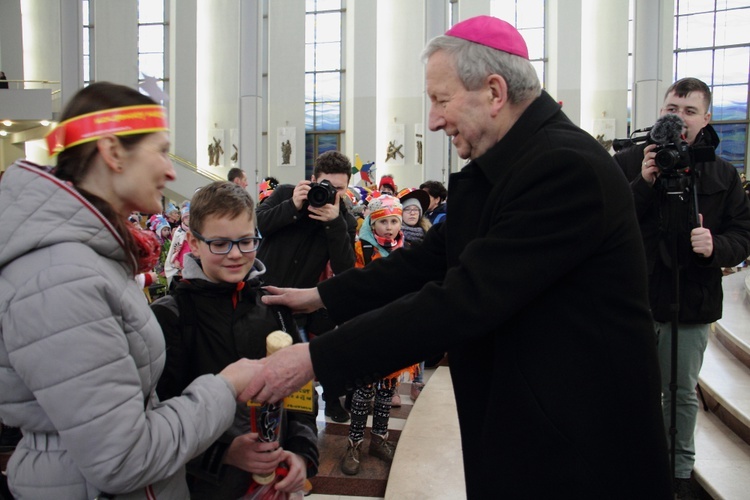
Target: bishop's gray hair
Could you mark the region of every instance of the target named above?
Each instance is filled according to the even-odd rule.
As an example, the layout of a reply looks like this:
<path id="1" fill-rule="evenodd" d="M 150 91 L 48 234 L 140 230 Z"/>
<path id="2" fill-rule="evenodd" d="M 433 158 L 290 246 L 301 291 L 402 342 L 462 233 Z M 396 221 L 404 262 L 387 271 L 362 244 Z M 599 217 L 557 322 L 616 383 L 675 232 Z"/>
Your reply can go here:
<path id="1" fill-rule="evenodd" d="M 420 56 L 424 63 L 436 52 L 442 50 L 453 56 L 459 78 L 467 90 L 475 90 L 481 87 L 489 75 L 498 74 L 504 78 L 508 86 L 508 98 L 511 103 L 515 104 L 535 99 L 541 94 L 541 86 L 534 67 L 527 59 L 459 38 L 451 36 L 441 35 L 430 40 Z"/>

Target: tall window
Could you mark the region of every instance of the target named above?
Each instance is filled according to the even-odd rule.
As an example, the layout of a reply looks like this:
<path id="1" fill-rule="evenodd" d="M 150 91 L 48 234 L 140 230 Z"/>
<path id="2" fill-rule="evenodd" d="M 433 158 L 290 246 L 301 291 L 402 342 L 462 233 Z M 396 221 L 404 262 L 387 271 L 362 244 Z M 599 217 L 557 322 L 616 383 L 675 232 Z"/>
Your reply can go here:
<path id="1" fill-rule="evenodd" d="M 750 0 L 675 0 L 675 79 L 692 76 L 702 80 L 710 86 L 713 94 L 712 113 L 712 124 L 721 138 L 721 143 L 716 152 L 730 162 L 740 171 L 744 172 L 747 164 L 748 146 L 748 96 L 750 73 Z"/>
<path id="2" fill-rule="evenodd" d="M 91 66 L 92 48 L 91 39 L 92 31 L 94 27 L 91 22 L 91 2 L 88 0 L 82 0 L 83 28 L 83 78 L 84 86 L 87 86 L 91 81 Z"/>
<path id="3" fill-rule="evenodd" d="M 167 68 L 165 47 L 168 34 L 167 30 L 168 24 L 166 16 L 166 0 L 138 0 L 138 59 L 139 81 L 141 85 L 147 84 L 143 87 L 148 90 L 149 81 L 153 82 L 153 78 L 160 90 L 164 91 L 167 80 Z"/>
<path id="4" fill-rule="evenodd" d="M 545 75 L 547 58 L 545 52 L 545 12 L 546 4 L 545 0 L 516 0 L 512 1 L 504 0 L 493 0 L 491 4 L 491 11 L 492 15 L 513 24 L 524 38 L 529 52 L 529 58 L 536 71 L 541 84 L 545 86 Z"/>
<path id="5" fill-rule="evenodd" d="M 305 67 L 305 79 L 306 179 L 312 174 L 314 161 L 317 156 L 326 151 L 339 149 L 342 131 L 341 119 L 342 113 L 342 95 L 343 74 L 342 51 L 343 11 L 342 0 L 306 0 Z"/>

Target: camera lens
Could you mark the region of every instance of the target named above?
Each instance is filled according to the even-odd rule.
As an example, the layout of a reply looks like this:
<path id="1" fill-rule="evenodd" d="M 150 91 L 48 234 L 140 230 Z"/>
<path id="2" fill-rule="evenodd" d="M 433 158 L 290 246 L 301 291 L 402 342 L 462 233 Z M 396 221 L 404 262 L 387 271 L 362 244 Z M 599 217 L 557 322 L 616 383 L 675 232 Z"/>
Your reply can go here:
<path id="1" fill-rule="evenodd" d="M 655 162 L 659 169 L 664 170 L 668 170 L 672 169 L 679 163 L 680 159 L 680 154 L 677 150 L 669 148 L 664 148 L 657 152 L 655 158 Z"/>
<path id="2" fill-rule="evenodd" d="M 310 188 L 307 194 L 307 200 L 310 204 L 310 206 L 318 208 L 328 203 L 328 190 L 323 186 L 317 184 Z"/>

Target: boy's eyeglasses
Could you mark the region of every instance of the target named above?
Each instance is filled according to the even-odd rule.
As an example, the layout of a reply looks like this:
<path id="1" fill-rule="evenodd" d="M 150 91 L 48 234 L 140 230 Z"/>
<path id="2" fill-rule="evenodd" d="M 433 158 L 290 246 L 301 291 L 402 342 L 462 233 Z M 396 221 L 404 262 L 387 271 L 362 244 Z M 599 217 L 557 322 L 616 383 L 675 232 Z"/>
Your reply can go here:
<path id="1" fill-rule="evenodd" d="M 402 210 L 405 213 L 419 213 L 420 211 L 421 210 L 417 207 L 408 207 Z"/>
<path id="2" fill-rule="evenodd" d="M 237 245 L 241 253 L 253 253 L 259 248 L 262 238 L 259 231 L 256 228 L 255 237 L 248 237 L 236 240 L 232 240 L 224 238 L 218 238 L 209 240 L 204 238 L 201 234 L 194 230 L 191 230 L 192 234 L 199 240 L 207 244 L 211 253 L 219 255 L 225 255 L 231 252 L 232 248 Z"/>

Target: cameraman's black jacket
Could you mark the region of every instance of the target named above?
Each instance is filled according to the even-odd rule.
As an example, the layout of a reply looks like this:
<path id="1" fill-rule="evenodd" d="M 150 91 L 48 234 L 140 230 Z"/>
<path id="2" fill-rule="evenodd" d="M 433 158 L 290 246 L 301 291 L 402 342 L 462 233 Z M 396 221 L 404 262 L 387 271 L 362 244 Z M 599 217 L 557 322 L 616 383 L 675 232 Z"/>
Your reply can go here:
<path id="1" fill-rule="evenodd" d="M 268 270 L 263 280 L 266 284 L 285 287 L 310 288 L 315 286 L 330 260 L 332 271 L 337 274 L 353 267 L 355 262 L 354 245 L 356 230 L 356 221 L 346 208 L 344 202 L 340 203 L 340 216 L 333 220 L 325 223 L 308 218 L 306 205 L 301 211 L 297 210 L 292 200 L 294 185 L 281 185 L 276 188 L 271 196 L 257 207 L 257 225 L 264 239 L 258 251 L 258 258 L 266 264 Z"/>
<path id="2" fill-rule="evenodd" d="M 691 251 L 689 230 L 682 235 L 679 242 L 681 254 L 688 257 L 683 262 L 684 268 L 680 275 L 680 323 L 707 324 L 721 318 L 723 294 L 721 285 L 722 267 L 736 266 L 750 255 L 750 205 L 742 187 L 738 173 L 732 165 L 717 156 L 715 161 L 696 164 L 693 179 L 698 193 L 698 211 L 703 215 L 703 226 L 710 229 L 714 247 L 712 256 L 708 259 Z M 647 257 L 650 303 L 654 319 L 665 323 L 673 319 L 669 308 L 672 301 L 673 276 L 664 232 L 661 227 L 660 208 L 663 199 L 658 179 L 652 188 L 640 175 L 645 143 L 630 147 L 617 153 L 614 158 L 630 181 Z M 710 145 L 716 148 L 720 141 L 712 126 L 707 125 L 698 136 L 693 146 Z"/>

